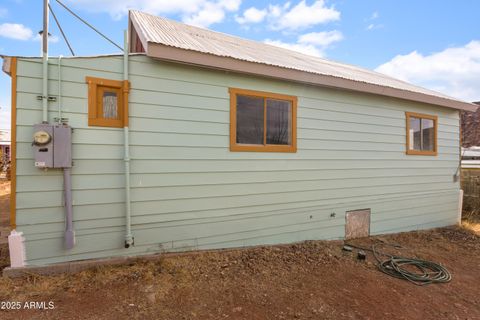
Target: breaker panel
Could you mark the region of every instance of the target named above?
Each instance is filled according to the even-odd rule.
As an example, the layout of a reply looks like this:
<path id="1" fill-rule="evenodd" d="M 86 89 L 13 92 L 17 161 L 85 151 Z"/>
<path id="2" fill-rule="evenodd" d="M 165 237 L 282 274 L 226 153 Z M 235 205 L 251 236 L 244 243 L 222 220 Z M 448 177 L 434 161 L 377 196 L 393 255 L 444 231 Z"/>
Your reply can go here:
<path id="1" fill-rule="evenodd" d="M 33 144 L 35 163 L 35 167 L 42 168 L 68 168 L 72 167 L 72 129 L 70 126 L 63 124 L 38 124 L 34 126 Z"/>

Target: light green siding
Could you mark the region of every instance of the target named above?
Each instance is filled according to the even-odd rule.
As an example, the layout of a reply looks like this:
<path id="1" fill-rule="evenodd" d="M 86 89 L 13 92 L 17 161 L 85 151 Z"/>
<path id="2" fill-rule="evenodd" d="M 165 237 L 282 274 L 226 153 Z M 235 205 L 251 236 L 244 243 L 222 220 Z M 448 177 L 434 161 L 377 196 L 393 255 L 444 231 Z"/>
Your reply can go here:
<path id="1" fill-rule="evenodd" d="M 312 239 L 331 239 L 344 237 L 345 211 L 370 208 L 372 213 L 371 233 L 376 234 L 448 225 L 456 223 L 459 185 L 452 180 L 459 161 L 459 112 L 445 108 L 376 96 L 329 89 L 157 61 L 143 56 L 130 56 L 130 118 L 132 219 L 135 247 L 123 249 L 125 227 L 123 157 L 123 129 L 87 127 L 87 88 L 85 76 L 122 80 L 122 57 L 108 57 L 64 59 L 62 71 L 63 113 L 73 128 L 73 179 L 74 225 L 77 243 L 73 251 L 63 249 L 64 218 L 61 171 L 55 170 L 43 171 L 34 167 L 31 143 L 34 124 L 41 122 L 41 102 L 36 98 L 41 92 L 41 64 L 39 59 L 19 59 L 17 91 L 17 225 L 26 237 L 27 263 L 33 265 L 118 255 L 144 254 L 168 250 L 186 250 L 283 243 Z M 229 87 L 265 91 L 298 96 L 298 153 L 229 152 Z M 405 111 L 438 115 L 438 156 L 411 156 L 405 154 Z M 56 96 L 58 87 L 56 59 L 50 59 L 50 94 Z M 49 121 L 57 116 L 57 102 L 50 102 Z"/>

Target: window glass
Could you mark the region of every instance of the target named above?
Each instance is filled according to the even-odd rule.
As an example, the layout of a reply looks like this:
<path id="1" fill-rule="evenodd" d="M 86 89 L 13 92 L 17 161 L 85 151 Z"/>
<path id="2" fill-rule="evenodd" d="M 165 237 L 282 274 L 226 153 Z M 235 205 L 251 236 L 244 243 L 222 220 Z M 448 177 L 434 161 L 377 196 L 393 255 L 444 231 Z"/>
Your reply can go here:
<path id="1" fill-rule="evenodd" d="M 236 142 L 240 144 L 258 144 L 262 145 L 264 142 L 264 99 L 256 97 L 237 95 L 237 101 L 236 116 L 237 120 L 236 129 Z"/>
<path id="2" fill-rule="evenodd" d="M 422 126 L 422 150 L 434 151 L 434 120 L 430 119 L 422 119 L 421 128 Z"/>
<path id="3" fill-rule="evenodd" d="M 291 112 L 292 107 L 291 102 L 283 100 L 279 100 L 267 99 L 266 103 L 267 111 L 267 130 L 266 143 L 274 145 L 287 145 L 291 144 Z"/>
<path id="4" fill-rule="evenodd" d="M 116 92 L 113 92 L 105 90 L 103 93 L 103 118 L 108 119 L 118 119 L 118 97 Z"/>
<path id="5" fill-rule="evenodd" d="M 230 88 L 230 115 L 231 119 L 230 130 L 230 151 L 265 152 L 297 152 L 296 135 L 296 122 L 297 100 L 295 96 L 282 95 L 282 94 L 248 90 L 242 89 Z"/>
<path id="6" fill-rule="evenodd" d="M 421 150 L 421 133 L 420 128 L 421 122 L 419 118 L 411 117 L 410 118 L 410 130 L 409 134 L 410 144 L 409 142 L 410 149 L 415 150 Z"/>

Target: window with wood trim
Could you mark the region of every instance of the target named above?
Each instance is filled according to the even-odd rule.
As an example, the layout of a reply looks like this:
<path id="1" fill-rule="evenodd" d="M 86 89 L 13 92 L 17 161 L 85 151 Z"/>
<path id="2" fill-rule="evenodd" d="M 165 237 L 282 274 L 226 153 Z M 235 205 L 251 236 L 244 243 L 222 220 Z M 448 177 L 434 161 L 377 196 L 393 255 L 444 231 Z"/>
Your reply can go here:
<path id="1" fill-rule="evenodd" d="M 437 126 L 438 118 L 437 116 L 407 112 L 406 113 L 406 132 L 407 136 L 406 147 L 406 153 L 410 155 L 437 155 Z"/>
<path id="2" fill-rule="evenodd" d="M 237 151 L 268 152 L 296 152 L 296 119 L 297 97 L 272 93 L 230 88 L 230 151 Z"/>
<path id="3" fill-rule="evenodd" d="M 86 81 L 88 85 L 88 126 L 120 127 L 128 126 L 128 97 L 129 85 L 128 81 L 121 81 L 90 77 L 86 77 Z"/>

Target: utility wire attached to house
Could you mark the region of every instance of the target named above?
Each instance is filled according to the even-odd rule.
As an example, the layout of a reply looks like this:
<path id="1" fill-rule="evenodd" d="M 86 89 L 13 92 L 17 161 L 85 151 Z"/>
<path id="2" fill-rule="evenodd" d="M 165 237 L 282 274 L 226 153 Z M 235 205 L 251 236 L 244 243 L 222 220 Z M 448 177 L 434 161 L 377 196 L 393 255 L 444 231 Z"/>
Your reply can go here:
<path id="1" fill-rule="evenodd" d="M 64 39 L 72 55 L 75 56 L 75 54 L 70 43 L 63 30 L 50 4 L 48 4 L 49 9 L 52 14 L 53 17 Z"/>
<path id="2" fill-rule="evenodd" d="M 58 3 L 71 14 L 78 19 L 97 33 L 109 42 L 118 48 L 122 51 L 124 50 L 122 47 L 109 38 L 93 26 L 83 19 L 70 9 L 64 4 L 59 0 L 56 0 L 57 4 Z"/>

